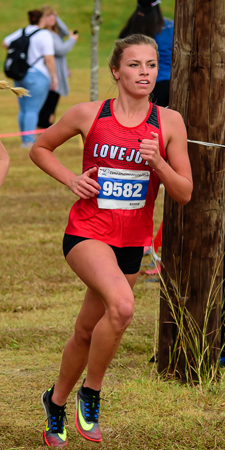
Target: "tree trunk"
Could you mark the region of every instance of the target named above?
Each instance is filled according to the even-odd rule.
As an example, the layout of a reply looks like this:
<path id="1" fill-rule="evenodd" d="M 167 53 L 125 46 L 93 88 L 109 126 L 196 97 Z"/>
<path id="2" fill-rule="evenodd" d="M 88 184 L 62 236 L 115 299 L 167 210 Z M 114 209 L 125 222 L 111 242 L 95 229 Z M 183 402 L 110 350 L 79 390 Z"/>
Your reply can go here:
<path id="1" fill-rule="evenodd" d="M 101 20 L 100 12 L 101 0 L 95 0 L 94 5 L 94 9 L 91 20 L 91 101 L 95 101 L 98 100 L 98 71 L 99 67 L 98 58 L 98 49 L 99 31 Z"/>
<path id="2" fill-rule="evenodd" d="M 215 364 L 219 356 L 220 342 L 221 311 L 224 243 L 224 176 L 225 148 L 189 143 L 188 148 L 192 168 L 194 187 L 191 201 L 184 207 L 180 206 L 166 194 L 165 197 L 162 244 L 162 277 L 176 312 L 178 323 L 174 319 L 162 281 L 161 290 L 159 336 L 159 355 L 158 372 L 176 373 L 184 382 L 189 376 L 198 379 L 196 357 L 185 336 L 181 337 L 182 323 L 189 332 L 189 337 L 193 344 L 193 333 L 199 343 L 199 349 L 203 353 L 208 343 L 209 347 L 204 356 L 208 355 L 208 366 Z M 190 140 L 221 144 L 225 144 L 225 76 L 225 3 L 220 0 L 176 0 L 174 37 L 172 63 L 170 97 L 170 108 L 179 111 L 183 116 Z M 190 319 L 191 314 L 200 330 L 189 331 Z M 206 317 L 210 299 L 212 308 L 207 321 Z M 207 344 L 202 343 L 202 336 L 206 336 Z"/>

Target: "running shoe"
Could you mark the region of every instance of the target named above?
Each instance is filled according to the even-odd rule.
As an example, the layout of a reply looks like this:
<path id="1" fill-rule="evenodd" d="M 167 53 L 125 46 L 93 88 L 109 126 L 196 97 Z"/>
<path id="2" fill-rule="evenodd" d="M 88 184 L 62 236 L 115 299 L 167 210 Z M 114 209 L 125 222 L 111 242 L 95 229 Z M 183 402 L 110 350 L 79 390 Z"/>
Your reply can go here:
<path id="1" fill-rule="evenodd" d="M 62 406 L 53 405 L 50 401 L 52 396 L 54 387 L 53 387 L 42 394 L 41 401 L 47 417 L 46 422 L 46 427 L 43 435 L 44 437 L 44 441 L 47 446 L 52 446 L 56 448 L 66 446 L 68 442 L 66 430 L 64 424 L 64 419 L 66 419 L 66 415 L 65 410 L 66 405 Z"/>
<path id="2" fill-rule="evenodd" d="M 99 425 L 98 421 L 100 404 L 100 397 L 98 392 L 98 395 L 93 395 L 88 391 L 84 394 L 81 386 L 77 393 L 76 400 L 76 414 L 75 421 L 76 427 L 79 432 L 82 436 L 88 440 L 96 442 L 100 442 L 102 439 L 102 435 L 99 429 Z"/>

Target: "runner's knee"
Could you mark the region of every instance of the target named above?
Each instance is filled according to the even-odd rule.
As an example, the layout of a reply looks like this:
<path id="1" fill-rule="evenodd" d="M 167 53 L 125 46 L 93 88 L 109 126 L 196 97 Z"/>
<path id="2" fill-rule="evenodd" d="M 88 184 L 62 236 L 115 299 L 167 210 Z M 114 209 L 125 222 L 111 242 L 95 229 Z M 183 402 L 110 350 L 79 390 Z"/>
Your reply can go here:
<path id="1" fill-rule="evenodd" d="M 121 330 L 125 330 L 130 323 L 133 317 L 134 311 L 134 300 L 133 295 L 131 295 L 121 299 L 117 303 L 117 304 L 110 307 L 109 307 L 108 311 L 110 320 L 115 330 L 116 331 L 121 332 Z"/>

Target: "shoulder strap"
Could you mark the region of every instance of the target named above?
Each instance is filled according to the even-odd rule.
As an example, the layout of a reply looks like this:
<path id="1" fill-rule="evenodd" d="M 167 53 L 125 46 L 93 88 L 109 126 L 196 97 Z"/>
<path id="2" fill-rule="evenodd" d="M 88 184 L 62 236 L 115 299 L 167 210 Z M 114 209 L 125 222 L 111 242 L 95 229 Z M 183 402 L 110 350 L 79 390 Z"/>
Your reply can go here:
<path id="1" fill-rule="evenodd" d="M 103 105 L 103 106 L 99 115 L 98 118 L 99 119 L 112 116 L 110 106 L 111 99 L 107 99 Z"/>
<path id="2" fill-rule="evenodd" d="M 29 38 L 42 29 L 39 28 L 37 29 L 30 34 L 26 36 Z M 23 34 L 25 34 L 25 27 L 23 30 Z"/>
<path id="3" fill-rule="evenodd" d="M 159 129 L 160 128 L 159 125 L 157 110 L 157 106 L 153 103 L 152 105 L 152 109 L 150 114 L 147 120 L 146 119 L 146 123 L 150 124 L 154 126 Z"/>
<path id="4" fill-rule="evenodd" d="M 44 57 L 42 56 L 39 57 L 29 66 L 32 67 L 42 58 Z M 39 31 L 41 31 L 41 29 L 39 28 L 37 29 L 29 35 L 27 36 L 30 40 L 30 37 Z M 25 33 L 25 27 L 23 30 L 23 36 Z"/>

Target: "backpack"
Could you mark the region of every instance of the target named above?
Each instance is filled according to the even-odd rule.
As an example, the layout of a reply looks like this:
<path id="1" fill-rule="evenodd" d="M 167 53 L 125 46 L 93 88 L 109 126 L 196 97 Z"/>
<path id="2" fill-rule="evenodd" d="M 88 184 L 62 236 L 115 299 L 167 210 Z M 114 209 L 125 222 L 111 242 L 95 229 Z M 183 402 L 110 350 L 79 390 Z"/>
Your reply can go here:
<path id="1" fill-rule="evenodd" d="M 20 37 L 10 43 L 9 47 L 7 50 L 7 55 L 4 64 L 4 71 L 7 77 L 11 78 L 15 80 L 21 80 L 25 76 L 27 71 L 31 66 L 27 62 L 27 55 L 29 44 L 30 37 L 40 30 L 40 29 L 35 30 L 34 32 L 29 35 L 25 35 L 25 28 L 24 28 Z M 42 57 L 40 57 L 32 64 L 34 64 Z"/>

